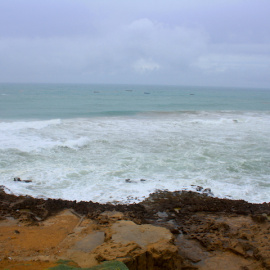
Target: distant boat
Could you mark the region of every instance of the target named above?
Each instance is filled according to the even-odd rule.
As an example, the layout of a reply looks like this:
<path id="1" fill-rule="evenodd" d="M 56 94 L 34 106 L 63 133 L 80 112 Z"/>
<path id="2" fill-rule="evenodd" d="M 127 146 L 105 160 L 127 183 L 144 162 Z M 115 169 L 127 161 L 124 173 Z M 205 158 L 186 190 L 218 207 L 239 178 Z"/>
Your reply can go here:
<path id="1" fill-rule="evenodd" d="M 144 92 L 144 94 L 151 94 L 148 92 Z"/>
<path id="2" fill-rule="evenodd" d="M 134 90 L 128 89 L 124 91 L 132 92 Z"/>
<path id="3" fill-rule="evenodd" d="M 95 91 L 92 93 L 101 93 L 99 91 Z"/>

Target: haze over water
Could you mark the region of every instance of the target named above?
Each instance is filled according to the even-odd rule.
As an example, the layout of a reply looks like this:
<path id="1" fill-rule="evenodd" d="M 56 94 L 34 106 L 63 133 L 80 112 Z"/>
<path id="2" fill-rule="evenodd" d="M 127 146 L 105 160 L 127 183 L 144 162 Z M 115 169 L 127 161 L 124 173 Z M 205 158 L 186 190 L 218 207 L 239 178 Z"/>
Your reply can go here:
<path id="1" fill-rule="evenodd" d="M 270 182 L 270 90 L 264 89 L 190 87 L 174 86 L 122 85 L 20 84 L 0 84 L 0 183 L 16 194 L 26 194 L 37 197 L 47 197 L 74 200 L 91 200 L 101 202 L 115 201 L 128 202 L 140 200 L 157 189 L 179 190 L 184 189 L 193 190 L 197 185 L 211 189 L 215 196 L 246 200 L 252 202 L 269 202 Z M 15 176 L 24 179 L 32 179 L 32 183 L 13 182 Z M 127 183 L 124 179 L 132 179 L 131 183 Z"/>

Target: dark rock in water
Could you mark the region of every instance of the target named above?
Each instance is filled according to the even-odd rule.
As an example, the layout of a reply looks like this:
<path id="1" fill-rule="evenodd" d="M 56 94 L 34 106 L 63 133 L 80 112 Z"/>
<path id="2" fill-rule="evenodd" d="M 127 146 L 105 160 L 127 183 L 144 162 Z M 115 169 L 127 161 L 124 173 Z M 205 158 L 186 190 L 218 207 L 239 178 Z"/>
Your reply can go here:
<path id="1" fill-rule="evenodd" d="M 33 181 L 31 180 L 22 180 L 18 177 L 16 177 L 15 176 L 14 181 L 19 182 L 30 183 Z"/>
<path id="2" fill-rule="evenodd" d="M 210 188 L 205 188 L 205 189 L 201 186 L 190 185 L 193 187 L 194 187 L 197 192 L 202 192 L 202 193 L 207 195 L 212 196 L 214 195 L 211 190 Z"/>
<path id="3" fill-rule="evenodd" d="M 214 194 L 212 192 L 210 188 L 207 188 L 202 191 L 202 192 L 207 195 L 213 196 Z"/>
<path id="4" fill-rule="evenodd" d="M 130 179 L 125 179 L 125 182 L 128 183 L 136 183 L 136 182 Z"/>
<path id="5" fill-rule="evenodd" d="M 143 179 L 140 179 L 141 182 L 145 182 L 147 180 Z"/>

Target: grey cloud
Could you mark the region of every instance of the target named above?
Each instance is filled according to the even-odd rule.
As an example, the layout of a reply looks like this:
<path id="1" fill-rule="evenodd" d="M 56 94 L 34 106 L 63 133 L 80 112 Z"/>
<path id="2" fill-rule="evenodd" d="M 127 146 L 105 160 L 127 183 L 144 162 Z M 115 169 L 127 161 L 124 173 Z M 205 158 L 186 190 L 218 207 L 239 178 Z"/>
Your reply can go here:
<path id="1" fill-rule="evenodd" d="M 69 69 L 73 71 L 75 75 L 86 74 L 93 75 L 98 72 L 104 73 L 109 72 L 119 73 L 119 77 L 123 71 L 137 72 L 152 71 L 168 68 L 172 66 L 179 67 L 187 65 L 190 58 L 196 56 L 205 46 L 205 38 L 203 34 L 192 29 L 166 27 L 160 23 L 154 23 L 148 19 L 140 19 L 130 23 L 105 35 L 97 38 L 83 37 L 61 38 L 7 38 L 0 41 L 2 52 L 1 58 L 10 64 L 16 66 L 15 70 L 19 68 L 25 69 L 26 66 L 31 69 L 40 67 L 42 69 L 48 67 L 48 70 L 52 70 L 64 71 Z"/>
<path id="2" fill-rule="evenodd" d="M 0 81 L 68 82 L 144 83 L 226 85 L 270 86 L 269 78 L 270 38 L 268 32 L 270 3 L 265 0 L 256 2 L 249 0 L 228 0 L 184 1 L 172 0 L 126 1 L 120 0 L 110 1 L 106 0 L 94 1 L 78 0 L 40 1 L 34 0 L 24 1 L 14 0 L 0 2 Z"/>

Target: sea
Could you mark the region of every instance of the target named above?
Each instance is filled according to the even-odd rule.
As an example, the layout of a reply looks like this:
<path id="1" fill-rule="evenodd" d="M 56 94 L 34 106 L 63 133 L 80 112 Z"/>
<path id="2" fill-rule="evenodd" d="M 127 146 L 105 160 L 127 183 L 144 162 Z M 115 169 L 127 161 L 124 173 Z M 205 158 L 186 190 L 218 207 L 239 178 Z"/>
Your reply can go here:
<path id="1" fill-rule="evenodd" d="M 212 195 L 220 198 L 241 199 L 255 203 L 270 202 L 270 89 L 151 85 L 81 84 L 0 84 L 0 185 L 5 186 L 6 192 L 18 195 L 27 195 L 39 198 L 60 198 L 69 200 L 120 203 L 132 203 L 142 201 L 151 193 L 161 190 L 175 191 L 188 190 L 201 192 L 205 189 L 211 189 Z M 22 180 L 31 180 L 30 183 L 14 181 L 17 176 Z"/>

